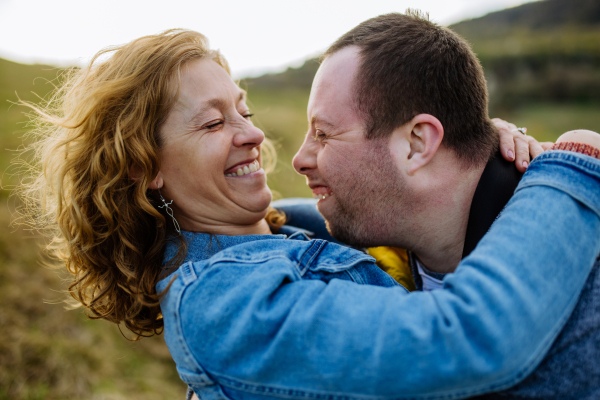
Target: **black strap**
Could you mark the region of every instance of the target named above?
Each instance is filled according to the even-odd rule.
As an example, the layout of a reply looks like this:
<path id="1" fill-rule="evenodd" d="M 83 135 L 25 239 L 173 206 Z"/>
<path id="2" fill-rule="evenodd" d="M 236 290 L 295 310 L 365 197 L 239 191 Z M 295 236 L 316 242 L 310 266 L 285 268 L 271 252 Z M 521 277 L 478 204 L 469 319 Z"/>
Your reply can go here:
<path id="1" fill-rule="evenodd" d="M 471 205 L 465 240 L 462 258 L 466 257 L 473 251 L 477 244 L 487 232 L 493 223 L 512 196 L 522 176 L 513 162 L 506 161 L 498 151 L 494 158 L 487 164 L 483 172 L 475 192 Z"/>

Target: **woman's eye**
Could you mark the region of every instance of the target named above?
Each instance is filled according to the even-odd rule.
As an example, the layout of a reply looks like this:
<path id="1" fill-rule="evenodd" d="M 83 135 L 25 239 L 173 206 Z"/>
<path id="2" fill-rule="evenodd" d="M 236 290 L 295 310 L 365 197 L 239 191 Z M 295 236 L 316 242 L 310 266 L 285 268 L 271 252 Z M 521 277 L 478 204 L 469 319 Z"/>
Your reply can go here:
<path id="1" fill-rule="evenodd" d="M 205 129 L 213 129 L 218 126 L 223 124 L 223 121 L 219 121 L 214 123 L 213 123 L 209 125 L 205 126 Z"/>
<path id="2" fill-rule="evenodd" d="M 244 113 L 246 114 L 242 114 L 243 117 L 247 119 L 251 119 L 254 115 L 253 113 Z"/>
<path id="3" fill-rule="evenodd" d="M 313 137 L 314 140 L 317 141 L 321 142 L 326 139 L 326 135 L 321 131 L 317 129 Z"/>

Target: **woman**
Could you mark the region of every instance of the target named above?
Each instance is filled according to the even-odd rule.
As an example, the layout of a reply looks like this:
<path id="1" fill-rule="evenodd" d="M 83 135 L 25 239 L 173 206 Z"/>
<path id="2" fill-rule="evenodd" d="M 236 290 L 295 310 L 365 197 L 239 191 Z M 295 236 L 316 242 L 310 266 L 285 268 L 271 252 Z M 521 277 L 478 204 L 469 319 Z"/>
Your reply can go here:
<path id="1" fill-rule="evenodd" d="M 51 230 L 53 252 L 75 276 L 69 291 L 92 315 L 121 324 L 140 336 L 156 334 L 162 329 L 182 379 L 202 396 L 215 398 L 314 397 L 336 398 L 437 395 L 464 397 L 516 383 L 544 353 L 544 344 L 556 336 L 572 307 L 572 295 L 580 291 L 594 259 L 600 225 L 600 216 L 586 208 L 586 196 L 599 195 L 593 173 L 580 178 L 592 188 L 576 201 L 568 193 L 534 185 L 521 191 L 496 225 L 490 237 L 447 282 L 451 290 L 411 294 L 375 266 L 372 258 L 361 252 L 318 240 L 313 241 L 283 224 L 284 217 L 272 209 L 261 150 L 266 146 L 263 133 L 252 125 L 244 93 L 230 78 L 227 64 L 218 52 L 210 50 L 203 35 L 188 31 L 171 31 L 142 38 L 116 49 L 110 58 L 99 61 L 108 51 L 100 52 L 85 70 L 76 73 L 60 91 L 55 109 L 37 110 L 47 123 L 39 127 L 42 136 L 33 146 L 42 169 L 23 193 L 28 210 L 37 209 L 38 225 Z M 545 249 L 536 259 L 557 277 L 541 290 L 537 278 L 543 273 L 537 264 L 526 268 L 511 258 L 510 249 L 498 254 L 493 244 L 506 243 L 507 234 L 518 248 Z M 592 245 L 567 259 L 561 250 L 576 243 L 574 238 L 555 245 L 552 236 L 558 230 L 582 234 Z M 558 204 L 563 211 L 540 237 L 527 226 L 536 212 L 552 210 Z M 522 342 L 518 354 L 511 354 L 508 338 Z M 567 261 L 578 267 L 568 273 L 559 267 Z M 547 307 L 531 306 L 533 296 Z"/>

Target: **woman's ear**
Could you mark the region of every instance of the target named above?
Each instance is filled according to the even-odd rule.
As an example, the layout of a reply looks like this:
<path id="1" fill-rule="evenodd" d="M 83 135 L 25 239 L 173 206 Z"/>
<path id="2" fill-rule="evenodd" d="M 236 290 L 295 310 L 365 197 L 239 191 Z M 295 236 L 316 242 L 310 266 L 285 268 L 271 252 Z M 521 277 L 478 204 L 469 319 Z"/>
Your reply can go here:
<path id="1" fill-rule="evenodd" d="M 159 171 L 157 175 L 150 183 L 148 187 L 150 189 L 156 190 L 162 188 L 164 182 L 163 181 L 162 173 Z M 136 181 L 140 180 L 143 175 L 143 171 L 137 166 L 134 165 L 130 167 L 129 174 L 130 180 Z"/>
<path id="2" fill-rule="evenodd" d="M 410 151 L 408 155 L 408 174 L 412 175 L 420 168 L 428 164 L 435 155 L 442 142 L 444 134 L 443 126 L 439 120 L 433 116 L 428 114 L 418 114 L 406 125 L 410 131 L 410 137 L 408 138 L 410 145 Z"/>
<path id="3" fill-rule="evenodd" d="M 163 180 L 162 173 L 159 171 L 156 177 L 150 182 L 149 189 L 157 190 L 163 187 Z"/>

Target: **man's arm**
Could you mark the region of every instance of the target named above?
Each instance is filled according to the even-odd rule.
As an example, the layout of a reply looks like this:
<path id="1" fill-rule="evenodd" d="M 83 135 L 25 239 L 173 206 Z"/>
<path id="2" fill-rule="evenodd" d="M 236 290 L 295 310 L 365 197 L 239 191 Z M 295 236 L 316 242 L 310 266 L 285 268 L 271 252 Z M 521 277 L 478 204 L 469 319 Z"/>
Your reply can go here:
<path id="1" fill-rule="evenodd" d="M 596 149 L 600 149 L 600 136 L 598 133 L 588 130 L 584 130 L 580 129 L 567 132 L 560 136 L 556 142 L 557 144 L 563 142 L 569 142 L 578 143 L 590 146 Z"/>
<path id="2" fill-rule="evenodd" d="M 461 263 L 455 274 L 445 279 L 443 290 L 406 294 L 399 290 L 354 284 L 335 279 L 326 285 L 318 281 L 293 281 L 278 273 L 260 275 L 260 285 L 271 287 L 254 303 L 262 306 L 254 313 L 253 305 L 228 298 L 229 303 L 240 305 L 235 321 L 244 330 L 232 330 L 199 332 L 200 326 L 185 325 L 191 337 L 201 337 L 211 343 L 202 343 L 208 350 L 218 345 L 222 353 L 202 352 L 211 374 L 224 382 L 231 391 L 258 391 L 281 392 L 288 398 L 316 395 L 338 395 L 347 397 L 438 398 L 461 398 L 510 387 L 523 379 L 539 364 L 569 317 L 600 249 L 600 161 L 570 153 L 554 151 L 543 154 L 531 164 L 514 197 L 475 251 Z M 198 318 L 219 313 L 208 300 L 196 299 L 206 306 L 200 307 L 181 301 Z M 252 354 L 260 355 L 240 369 L 234 364 L 222 361 L 237 359 L 248 351 L 243 349 L 246 343 L 253 343 Z M 255 268 L 280 269 L 280 261 L 273 260 Z M 222 270 L 237 276 L 235 264 L 226 264 Z M 261 320 L 260 329 L 249 331 L 256 316 Z M 221 286 L 219 281 L 204 281 L 207 289 Z M 255 286 L 254 282 L 235 280 L 234 284 Z M 230 294 L 244 292 L 233 289 Z"/>

